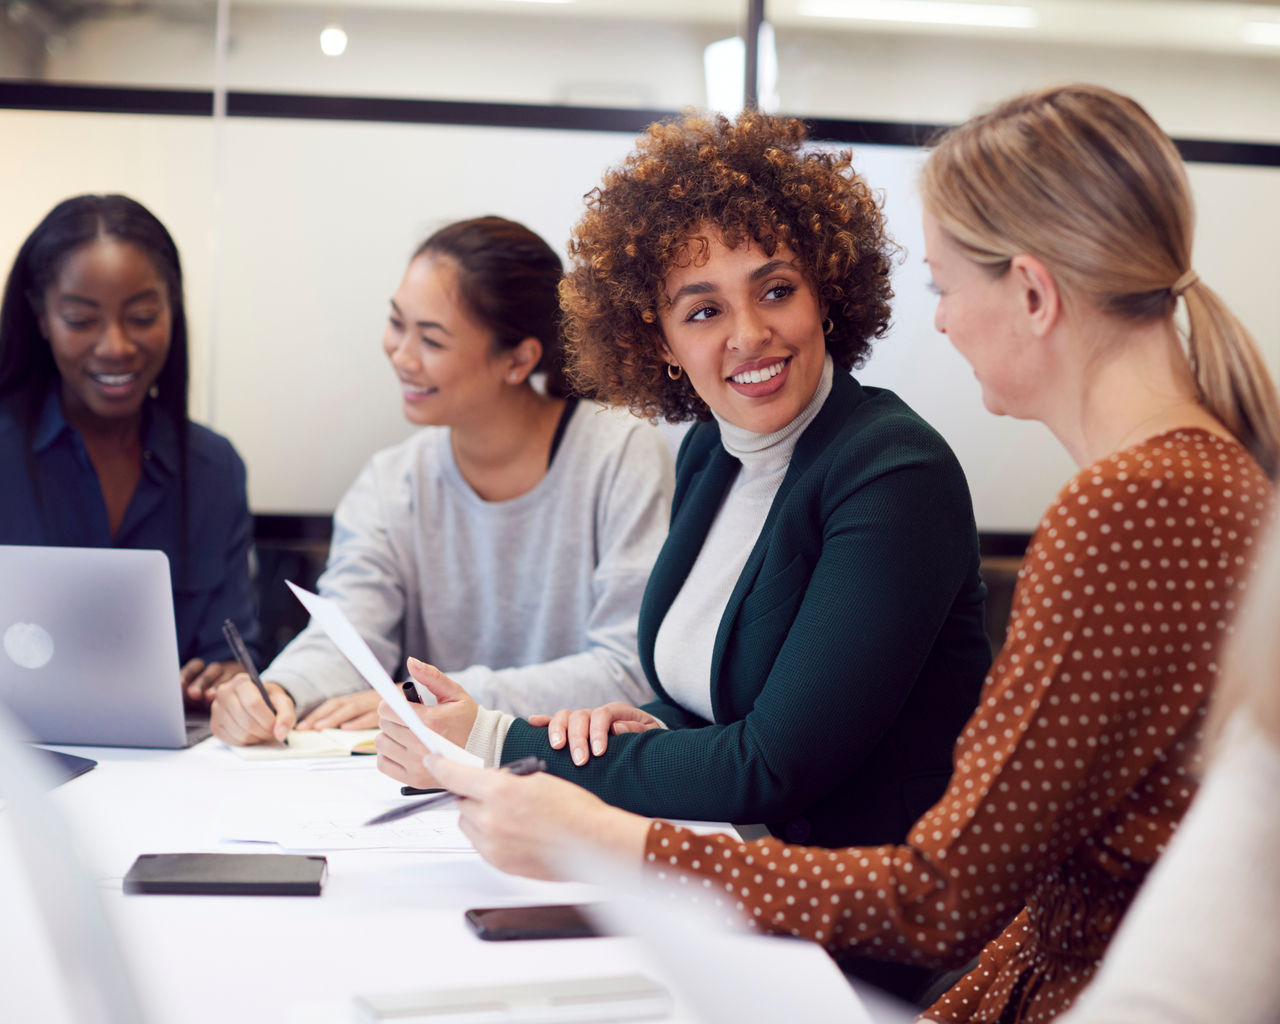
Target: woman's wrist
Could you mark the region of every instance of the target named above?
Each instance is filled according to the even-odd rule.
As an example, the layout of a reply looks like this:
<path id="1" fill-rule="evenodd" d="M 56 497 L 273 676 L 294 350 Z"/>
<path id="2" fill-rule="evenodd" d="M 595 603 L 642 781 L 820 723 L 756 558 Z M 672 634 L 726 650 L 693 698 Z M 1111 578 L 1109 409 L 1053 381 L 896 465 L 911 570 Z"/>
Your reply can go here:
<path id="1" fill-rule="evenodd" d="M 587 839 L 595 843 L 625 866 L 640 869 L 645 861 L 645 851 L 649 834 L 654 824 L 653 819 L 605 805 L 598 826 L 585 829 Z"/>

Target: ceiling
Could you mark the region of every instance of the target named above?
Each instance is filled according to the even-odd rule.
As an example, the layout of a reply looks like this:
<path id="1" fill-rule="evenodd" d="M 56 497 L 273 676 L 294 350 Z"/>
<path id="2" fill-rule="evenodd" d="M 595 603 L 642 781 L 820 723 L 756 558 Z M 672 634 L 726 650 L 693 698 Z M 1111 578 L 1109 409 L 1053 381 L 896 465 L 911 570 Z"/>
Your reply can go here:
<path id="1" fill-rule="evenodd" d="M 766 15 L 778 30 L 899 34 L 1014 39 L 1053 43 L 1227 52 L 1280 58 L 1280 4 L 1273 0 L 993 0 L 981 3 L 970 0 L 766 0 Z M 738 26 L 745 20 L 746 0 L 332 0 L 231 0 L 232 6 L 311 8 L 337 14 L 350 10 L 441 11 L 507 18 L 619 19 Z M 53 32 L 86 19 L 144 13 L 181 20 L 212 19 L 217 0 L 0 0 L 14 20 L 25 19 Z M 1014 27 L 985 24 L 944 24 L 929 18 L 953 16 L 991 20 L 988 15 L 1007 15 L 1024 23 Z"/>

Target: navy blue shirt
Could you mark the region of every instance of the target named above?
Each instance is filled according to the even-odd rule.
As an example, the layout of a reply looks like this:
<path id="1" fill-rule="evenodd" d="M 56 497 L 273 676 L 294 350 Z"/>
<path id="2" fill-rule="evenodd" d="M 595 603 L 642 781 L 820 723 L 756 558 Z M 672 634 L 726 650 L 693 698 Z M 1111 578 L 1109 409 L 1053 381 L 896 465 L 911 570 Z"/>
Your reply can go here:
<path id="1" fill-rule="evenodd" d="M 142 474 L 114 539 L 101 486 L 80 433 L 64 420 L 56 383 L 46 398 L 33 439 L 34 463 L 40 490 L 37 498 L 28 468 L 24 430 L 11 401 L 0 403 L 0 543 L 58 546 L 107 547 L 162 550 L 170 561 L 180 662 L 199 657 L 209 662 L 233 658 L 220 629 L 225 618 L 232 618 L 255 655 L 259 631 L 248 563 L 253 524 L 247 505 L 245 466 L 228 440 L 206 428 L 190 423 L 187 446 L 187 546 L 183 554 L 177 435 L 168 415 L 148 401 L 144 409 Z"/>

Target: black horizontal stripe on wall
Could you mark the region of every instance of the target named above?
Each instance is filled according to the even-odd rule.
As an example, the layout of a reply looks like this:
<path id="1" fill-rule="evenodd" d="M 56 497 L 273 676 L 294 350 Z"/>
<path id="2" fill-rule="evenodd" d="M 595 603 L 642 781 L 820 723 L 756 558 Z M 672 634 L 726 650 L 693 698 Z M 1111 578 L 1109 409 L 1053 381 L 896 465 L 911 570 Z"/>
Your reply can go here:
<path id="1" fill-rule="evenodd" d="M 227 95 L 228 116 L 477 126 L 598 131 L 637 132 L 653 122 L 674 116 L 674 111 L 662 110 L 419 99 L 229 91 Z M 213 92 L 206 90 L 179 90 L 67 84 L 28 80 L 0 80 L 0 108 L 64 111 L 212 116 Z"/>
<path id="2" fill-rule="evenodd" d="M 282 513 L 260 514 L 253 515 L 255 541 L 262 543 L 293 543 L 328 542 L 332 532 L 332 516 L 320 514 Z"/>
<path id="3" fill-rule="evenodd" d="M 211 91 L 160 89 L 56 83 L 33 80 L 8 80 L 0 80 L 0 108 L 9 109 L 161 115 L 213 116 L 213 96 Z"/>
<path id="4" fill-rule="evenodd" d="M 636 133 L 656 120 L 677 116 L 669 110 L 556 105 L 228 91 L 228 116 L 570 130 Z M 58 83 L 35 80 L 0 80 L 0 109 L 15 109 L 157 115 L 212 116 L 213 94 L 208 90 L 163 89 Z M 815 139 L 857 145 L 926 146 L 948 126 L 938 124 L 830 118 L 805 118 Z M 1192 139 L 1174 139 L 1183 158 L 1190 162 L 1250 166 L 1280 167 L 1280 143 Z"/>

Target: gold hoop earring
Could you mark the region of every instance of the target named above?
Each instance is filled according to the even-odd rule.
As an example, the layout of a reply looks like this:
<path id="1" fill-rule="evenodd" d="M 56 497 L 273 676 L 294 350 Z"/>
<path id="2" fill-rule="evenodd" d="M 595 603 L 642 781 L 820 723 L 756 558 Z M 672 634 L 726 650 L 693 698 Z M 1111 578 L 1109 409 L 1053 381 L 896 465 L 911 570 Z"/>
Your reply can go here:
<path id="1" fill-rule="evenodd" d="M 678 381 L 682 376 L 683 371 L 681 366 L 674 364 L 667 364 L 667 375 L 671 381 Z"/>
<path id="2" fill-rule="evenodd" d="M 834 328 L 833 320 L 829 317 L 826 317 L 823 322 L 823 334 L 829 336 L 832 332 Z"/>

